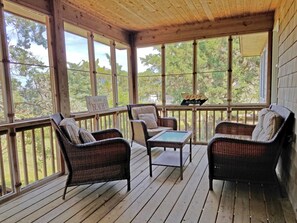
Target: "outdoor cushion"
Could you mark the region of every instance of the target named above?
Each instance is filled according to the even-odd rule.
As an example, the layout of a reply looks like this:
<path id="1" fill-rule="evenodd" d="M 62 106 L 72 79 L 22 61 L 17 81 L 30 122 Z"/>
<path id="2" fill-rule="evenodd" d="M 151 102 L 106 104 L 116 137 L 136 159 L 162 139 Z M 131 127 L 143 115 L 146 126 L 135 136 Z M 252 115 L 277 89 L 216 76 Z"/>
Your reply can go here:
<path id="1" fill-rule="evenodd" d="M 263 130 L 263 126 L 264 116 L 271 110 L 268 108 L 263 108 L 260 112 L 259 110 L 258 117 L 258 122 L 252 133 L 252 140 L 257 140 L 261 131 Z"/>
<path id="2" fill-rule="evenodd" d="M 138 115 L 140 120 L 143 120 L 145 123 L 148 129 L 153 129 L 158 127 L 157 122 L 156 122 L 154 114 L 150 113 L 151 114 L 140 114 Z"/>
<path id="3" fill-rule="evenodd" d="M 147 129 L 149 137 L 151 137 L 165 130 L 172 130 L 172 128 L 170 127 L 162 127 L 158 126 L 160 127 L 153 129 Z"/>
<path id="4" fill-rule="evenodd" d="M 79 130 L 79 134 L 80 138 L 83 143 L 93 142 L 97 141 L 96 140 L 91 133 L 87 130 L 83 128 L 80 128 Z"/>
<path id="5" fill-rule="evenodd" d="M 70 141 L 75 144 L 81 144 L 81 141 L 79 137 L 79 128 L 76 124 L 75 120 L 72 118 L 64 118 L 60 123 L 60 125 L 64 132 L 67 136 Z"/>
<path id="6" fill-rule="evenodd" d="M 226 134 L 216 133 L 213 138 L 217 138 L 221 137 L 226 138 L 238 139 L 245 140 L 250 140 L 252 139 L 251 136 L 247 135 L 238 135 Z"/>
<path id="7" fill-rule="evenodd" d="M 136 107 L 131 109 L 131 112 L 133 119 L 137 120 L 138 118 L 139 120 L 139 114 L 153 114 L 155 118 L 155 121 L 157 121 L 157 119 L 156 108 L 154 106 L 148 105 L 149 106 Z"/>
<path id="8" fill-rule="evenodd" d="M 283 119 L 279 114 L 273 111 L 269 111 L 269 112 L 265 114 L 263 122 L 263 129 L 259 134 L 257 141 L 267 141 L 273 138 L 273 137 L 280 127 L 282 123 Z"/>

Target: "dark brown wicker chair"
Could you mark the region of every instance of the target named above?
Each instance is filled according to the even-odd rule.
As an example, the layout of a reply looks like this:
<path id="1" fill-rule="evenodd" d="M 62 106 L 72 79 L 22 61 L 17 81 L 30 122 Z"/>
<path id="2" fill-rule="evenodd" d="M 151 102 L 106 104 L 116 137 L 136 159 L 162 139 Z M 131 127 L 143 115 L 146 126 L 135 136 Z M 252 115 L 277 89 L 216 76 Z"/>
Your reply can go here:
<path id="1" fill-rule="evenodd" d="M 171 117 L 167 117 L 161 118 L 158 112 L 157 108 L 155 104 L 130 104 L 132 105 L 127 105 L 128 114 L 131 125 L 132 131 L 132 136 L 131 147 L 134 141 L 148 148 L 147 141 L 149 138 L 159 133 L 164 130 L 168 129 L 177 130 L 177 121 L 175 118 Z M 148 129 L 144 121 L 137 118 L 135 114 L 133 114 L 133 110 L 137 109 L 138 108 L 150 108 L 157 117 L 157 122 L 158 128 L 154 129 Z"/>
<path id="2" fill-rule="evenodd" d="M 58 142 L 69 172 L 63 195 L 63 199 L 65 199 L 66 190 L 68 186 L 72 186 L 79 185 L 127 179 L 127 184 L 128 192 L 130 189 L 130 159 L 131 149 L 129 144 L 126 140 L 122 138 L 122 134 L 116 129 L 110 129 L 91 133 L 97 141 L 83 144 L 75 144 L 71 143 L 68 137 L 59 126 L 59 124 L 64 118 L 62 114 L 58 113 L 51 116 L 51 121 L 52 125 L 55 130 Z"/>
<path id="3" fill-rule="evenodd" d="M 209 190 L 213 189 L 212 183 L 214 179 L 236 181 L 242 181 L 260 183 L 278 183 L 275 169 L 280 155 L 283 149 L 288 145 L 289 137 L 292 133 L 292 129 L 294 120 L 294 114 L 285 107 L 277 105 L 271 105 L 269 109 L 275 111 L 283 117 L 283 121 L 282 124 L 272 139 L 268 141 L 256 141 L 216 136 L 216 135 L 212 138 L 208 145 L 209 177 Z M 243 124 L 227 122 L 221 122 L 216 126 L 215 133 L 249 136 L 251 136 L 255 126 Z"/>

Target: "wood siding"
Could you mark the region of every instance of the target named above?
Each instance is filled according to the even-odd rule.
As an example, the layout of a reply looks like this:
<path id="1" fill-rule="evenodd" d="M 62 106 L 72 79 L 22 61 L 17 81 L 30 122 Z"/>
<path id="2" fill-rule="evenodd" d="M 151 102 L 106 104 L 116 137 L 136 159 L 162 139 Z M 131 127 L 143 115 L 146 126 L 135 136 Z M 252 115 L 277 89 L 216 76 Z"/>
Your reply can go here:
<path id="1" fill-rule="evenodd" d="M 278 37 L 279 46 L 278 65 L 279 69 L 278 78 L 278 98 L 277 103 L 285 106 L 295 113 L 295 119 L 296 121 L 297 107 L 297 37 L 297 2 L 294 0 L 290 0 L 286 1 L 283 1 L 276 14 L 276 21 L 279 20 Z M 286 186 L 290 200 L 293 206 L 297 219 L 297 152 L 296 135 L 297 133 L 296 122 L 294 131 L 295 133 L 293 147 L 285 150 L 281 160 L 282 172 L 281 170 L 283 182 Z"/>

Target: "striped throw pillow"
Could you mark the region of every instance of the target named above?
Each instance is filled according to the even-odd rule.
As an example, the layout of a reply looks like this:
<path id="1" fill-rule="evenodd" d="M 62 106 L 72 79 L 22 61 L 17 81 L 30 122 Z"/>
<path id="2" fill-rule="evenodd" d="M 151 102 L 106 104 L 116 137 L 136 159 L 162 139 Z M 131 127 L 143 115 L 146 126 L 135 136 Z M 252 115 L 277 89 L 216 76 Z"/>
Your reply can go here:
<path id="1" fill-rule="evenodd" d="M 79 130 L 79 134 L 80 138 L 83 143 L 95 142 L 96 140 L 90 132 L 83 128 L 80 128 Z"/>

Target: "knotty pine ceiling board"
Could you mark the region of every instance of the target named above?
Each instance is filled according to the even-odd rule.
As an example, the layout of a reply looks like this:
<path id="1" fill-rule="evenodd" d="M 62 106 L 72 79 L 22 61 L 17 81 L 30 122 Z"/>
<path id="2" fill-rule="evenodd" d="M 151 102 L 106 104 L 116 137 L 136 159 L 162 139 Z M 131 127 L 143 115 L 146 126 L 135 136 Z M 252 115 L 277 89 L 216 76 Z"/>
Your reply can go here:
<path id="1" fill-rule="evenodd" d="M 131 31 L 138 31 L 158 29 L 165 27 L 172 27 L 185 24 L 199 23 L 207 21 L 215 21 L 226 18 L 237 17 L 274 11 L 281 0 L 64 0 L 65 2 L 100 19 L 115 26 Z"/>

